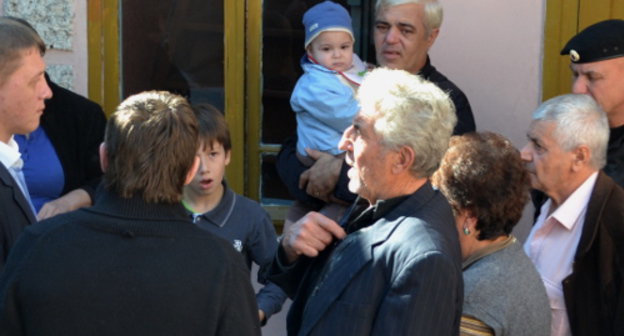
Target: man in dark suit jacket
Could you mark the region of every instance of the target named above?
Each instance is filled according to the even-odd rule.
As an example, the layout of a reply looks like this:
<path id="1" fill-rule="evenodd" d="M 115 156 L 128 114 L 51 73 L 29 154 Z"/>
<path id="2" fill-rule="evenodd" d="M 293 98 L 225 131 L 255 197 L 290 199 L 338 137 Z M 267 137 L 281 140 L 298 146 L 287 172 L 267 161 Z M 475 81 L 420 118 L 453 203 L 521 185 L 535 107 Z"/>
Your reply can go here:
<path id="1" fill-rule="evenodd" d="M 37 128 L 44 108 L 44 100 L 50 98 L 52 94 L 44 78 L 45 63 L 42 57 L 45 51 L 45 45 L 39 36 L 26 27 L 10 19 L 0 17 L 0 77 L 0 210 L 0 272 L 10 249 L 21 231 L 28 225 L 33 224 L 36 220 L 28 196 L 28 192 L 21 171 L 22 161 L 13 135 L 30 133 Z"/>
<path id="2" fill-rule="evenodd" d="M 349 165 L 349 189 L 367 202 L 353 207 L 340 225 L 319 213 L 311 212 L 290 227 L 284 234 L 275 259 L 269 271 L 272 280 L 279 285 L 294 299 L 288 318 L 288 335 L 457 335 L 463 297 L 460 249 L 452 211 L 442 194 L 431 187 L 428 178 L 436 169 L 446 149 L 456 120 L 452 103 L 447 94 L 431 83 L 401 70 L 376 69 L 368 75 L 359 90 L 360 111 L 344 134 L 340 144 Z"/>
<path id="3" fill-rule="evenodd" d="M 570 94 L 553 98 L 542 104 L 533 114 L 533 120 L 528 132 L 529 143 L 524 147 L 521 154 L 531 174 L 532 186 L 547 195 L 548 199 L 543 205 L 524 247 L 527 254 L 534 263 L 544 282 L 551 303 L 552 321 L 551 335 L 624 335 L 624 329 L 624 204 L 624 191 L 608 176 L 600 170 L 606 163 L 609 128 L 606 114 L 589 95 Z"/>

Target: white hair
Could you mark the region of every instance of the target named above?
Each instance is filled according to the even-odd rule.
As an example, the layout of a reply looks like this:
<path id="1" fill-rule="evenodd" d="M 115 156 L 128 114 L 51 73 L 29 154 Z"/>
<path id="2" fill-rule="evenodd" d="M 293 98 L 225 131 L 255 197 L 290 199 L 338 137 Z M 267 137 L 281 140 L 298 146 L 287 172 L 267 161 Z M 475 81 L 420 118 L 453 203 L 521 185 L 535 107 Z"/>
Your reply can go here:
<path id="1" fill-rule="evenodd" d="M 425 19 L 424 25 L 427 31 L 428 36 L 432 30 L 440 28 L 442 23 L 443 17 L 443 9 L 441 4 L 436 0 L 377 0 L 376 3 L 375 10 L 377 14 L 383 9 L 393 6 L 405 4 L 424 4 L 424 13 Z"/>
<path id="2" fill-rule="evenodd" d="M 385 148 L 395 150 L 403 146 L 411 147 L 415 153 L 415 160 L 411 168 L 412 172 L 419 177 L 429 177 L 435 172 L 446 150 L 457 120 L 454 106 L 448 95 L 432 83 L 402 70 L 393 70 L 385 68 L 377 68 L 369 73 L 365 78 L 358 92 L 358 97 L 361 107 L 361 113 L 373 115 L 375 119 L 374 130 L 381 138 L 381 143 Z"/>
<path id="3" fill-rule="evenodd" d="M 539 106 L 534 112 L 532 118 L 535 121 L 548 121 L 556 123 L 554 137 L 562 149 L 569 152 L 581 145 L 585 145 L 591 150 L 590 161 L 590 165 L 596 169 L 601 169 L 606 163 L 606 156 L 609 137 L 609 128 L 606 114 L 591 96 L 580 94 L 564 94 L 548 100 Z"/>

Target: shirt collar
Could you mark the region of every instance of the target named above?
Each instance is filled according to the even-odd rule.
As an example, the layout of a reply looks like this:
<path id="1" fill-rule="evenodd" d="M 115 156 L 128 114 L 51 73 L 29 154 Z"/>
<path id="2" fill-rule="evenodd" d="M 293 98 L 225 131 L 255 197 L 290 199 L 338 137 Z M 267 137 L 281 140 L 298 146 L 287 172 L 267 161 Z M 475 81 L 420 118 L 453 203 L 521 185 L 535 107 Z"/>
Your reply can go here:
<path id="1" fill-rule="evenodd" d="M 368 226 L 377 221 L 410 196 L 410 194 L 384 200 L 379 200 L 373 205 L 366 206 L 366 201 L 360 197 L 357 198 L 355 202 L 345 215 L 342 221 L 341 226 L 345 227 L 347 232 L 353 232 Z"/>
<path id="2" fill-rule="evenodd" d="M 19 150 L 19 147 L 12 135 L 8 143 L 9 144 L 0 141 L 0 161 L 5 167 L 9 168 L 13 166 L 16 168 L 21 168 L 23 164 Z"/>
<path id="3" fill-rule="evenodd" d="M 235 193 L 229 188 L 225 180 L 222 181 L 224 189 L 222 198 L 218 205 L 213 209 L 205 213 L 201 214 L 193 214 L 193 218 L 201 217 L 213 224 L 219 227 L 222 227 L 226 224 L 234 209 L 236 201 Z"/>
<path id="4" fill-rule="evenodd" d="M 583 184 L 576 189 L 549 217 L 553 217 L 560 223 L 569 230 L 571 230 L 583 212 L 585 211 L 599 172 L 595 172 L 587 178 Z M 552 202 L 549 198 L 548 203 L 548 208 L 545 209 L 549 211 L 552 204 Z"/>

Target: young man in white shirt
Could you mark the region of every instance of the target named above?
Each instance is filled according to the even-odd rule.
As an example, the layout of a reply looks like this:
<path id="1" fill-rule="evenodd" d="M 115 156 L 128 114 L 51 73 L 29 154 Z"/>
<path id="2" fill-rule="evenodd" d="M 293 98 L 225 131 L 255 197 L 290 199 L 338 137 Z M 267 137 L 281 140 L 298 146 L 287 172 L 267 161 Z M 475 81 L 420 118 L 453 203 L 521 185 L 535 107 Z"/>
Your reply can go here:
<path id="1" fill-rule="evenodd" d="M 45 51 L 45 45 L 39 36 L 27 27 L 10 18 L 2 17 L 0 21 L 0 77 L 0 164 L 0 219 L 0 273 L 10 249 L 20 232 L 28 225 L 33 224 L 36 220 L 34 212 L 29 200 L 27 188 L 22 179 L 21 168 L 22 162 L 17 144 L 13 139 L 13 134 L 26 134 L 32 132 L 38 127 L 41 115 L 45 106 L 44 101 L 53 95 L 44 78 L 45 63 L 42 57 Z"/>

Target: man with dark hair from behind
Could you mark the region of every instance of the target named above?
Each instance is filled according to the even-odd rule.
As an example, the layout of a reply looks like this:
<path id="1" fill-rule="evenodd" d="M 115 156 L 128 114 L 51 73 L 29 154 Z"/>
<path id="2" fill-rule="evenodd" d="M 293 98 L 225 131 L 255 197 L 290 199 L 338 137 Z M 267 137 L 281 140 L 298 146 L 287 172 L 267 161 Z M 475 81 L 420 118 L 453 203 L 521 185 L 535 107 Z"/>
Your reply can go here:
<path id="1" fill-rule="evenodd" d="M 239 254 L 226 242 L 199 228 L 189 221 L 180 202 L 184 185 L 190 182 L 197 168 L 198 124 L 191 108 L 185 98 L 165 92 L 152 91 L 132 96 L 122 103 L 108 121 L 104 142 L 100 148 L 101 163 L 104 174 L 102 186 L 97 192 L 95 206 L 59 215 L 27 228 L 16 243 L 0 281 L 0 330 L 7 335 L 38 334 L 78 335 L 259 335 L 260 331 L 254 294 L 249 281 L 249 272 Z"/>

